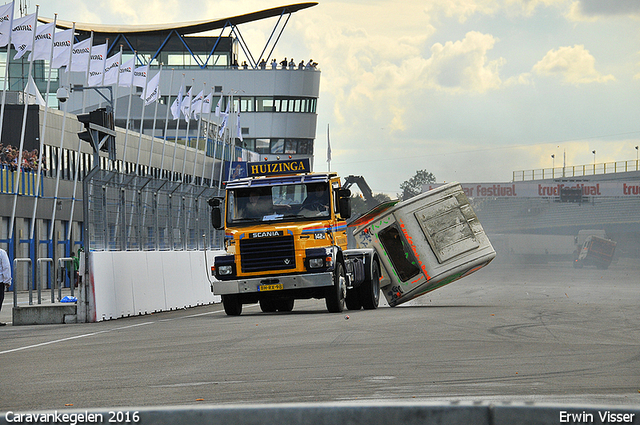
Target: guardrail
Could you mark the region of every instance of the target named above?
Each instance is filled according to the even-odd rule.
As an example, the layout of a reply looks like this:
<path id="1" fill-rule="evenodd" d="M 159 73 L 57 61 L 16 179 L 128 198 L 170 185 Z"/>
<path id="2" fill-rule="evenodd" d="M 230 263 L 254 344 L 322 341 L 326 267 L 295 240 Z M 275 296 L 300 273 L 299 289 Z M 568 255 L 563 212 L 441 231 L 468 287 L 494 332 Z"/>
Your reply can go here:
<path id="1" fill-rule="evenodd" d="M 38 300 L 38 304 L 42 304 L 42 299 L 41 274 L 42 268 L 41 263 L 50 263 L 53 269 L 54 275 L 55 277 L 55 266 L 54 262 L 52 258 L 38 258 L 36 261 L 36 283 Z M 55 302 L 54 295 L 54 286 L 56 285 L 51 285 L 51 303 Z M 29 289 L 30 293 L 30 305 L 32 305 L 31 292 L 32 289 L 30 285 Z"/>
<path id="2" fill-rule="evenodd" d="M 514 182 L 519 181 L 560 178 L 570 178 L 604 174 L 616 173 L 634 171 L 640 171 L 640 160 L 628 160 L 623 161 L 599 163 L 584 165 L 571 166 L 547 168 L 528 170 L 513 171 L 512 178 Z"/>
<path id="3" fill-rule="evenodd" d="M 28 284 L 29 292 L 29 301 L 32 305 L 32 284 L 31 267 L 31 263 L 32 263 L 30 258 L 15 258 L 13 264 L 13 271 L 17 270 L 17 264 L 22 262 L 24 263 L 28 263 L 29 267 L 26 269 L 28 270 L 27 275 Z M 17 289 L 18 285 L 14 278 L 13 287 L 14 287 L 13 294 L 13 307 L 16 308 L 17 306 Z"/>

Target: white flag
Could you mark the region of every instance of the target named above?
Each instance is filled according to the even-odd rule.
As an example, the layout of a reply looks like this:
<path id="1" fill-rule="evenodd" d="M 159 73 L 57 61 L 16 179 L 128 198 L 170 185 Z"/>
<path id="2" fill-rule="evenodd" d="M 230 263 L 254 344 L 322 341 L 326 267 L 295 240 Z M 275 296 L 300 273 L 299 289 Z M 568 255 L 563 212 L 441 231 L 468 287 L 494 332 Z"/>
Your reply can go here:
<path id="1" fill-rule="evenodd" d="M 161 72 L 158 72 L 149 82 L 146 87 L 141 96 L 145 103 L 146 106 L 154 102 L 160 97 L 159 84 L 160 76 Z"/>
<path id="2" fill-rule="evenodd" d="M 202 102 L 204 97 L 204 93 L 202 89 L 193 99 L 191 103 L 191 110 L 193 118 L 196 120 L 198 119 L 200 114 L 201 114 Z"/>
<path id="3" fill-rule="evenodd" d="M 144 66 L 136 68 L 135 69 L 133 75 L 133 82 L 132 82 L 135 87 L 140 87 L 144 88 L 147 80 L 148 66 Z"/>
<path id="4" fill-rule="evenodd" d="M 135 64 L 135 57 L 122 64 L 119 71 L 120 75 L 118 83 L 119 86 L 128 87 L 132 86 Z"/>
<path id="5" fill-rule="evenodd" d="M 181 106 L 181 112 L 182 112 L 186 122 L 188 122 L 191 114 L 191 108 L 192 92 L 192 88 L 190 88 L 187 94 L 183 100 Z"/>
<path id="6" fill-rule="evenodd" d="M 20 18 L 13 20 L 11 39 L 12 44 L 17 52 L 13 59 L 18 59 L 24 55 L 28 51 L 32 50 L 33 34 L 36 24 L 36 13 Z"/>
<path id="7" fill-rule="evenodd" d="M 175 120 L 179 119 L 180 115 L 180 108 L 182 103 L 183 91 L 182 85 L 179 90 L 178 94 L 176 98 L 172 104 L 170 109 L 174 120 Z"/>
<path id="8" fill-rule="evenodd" d="M 241 130 L 240 121 L 240 114 L 238 111 L 237 117 L 237 121 L 236 125 L 237 131 L 237 139 L 238 137 L 240 141 L 243 141 L 243 138 Z"/>
<path id="9" fill-rule="evenodd" d="M 14 2 L 11 2 L 4 5 L 0 6 L 0 47 L 5 47 L 9 42 L 9 37 L 11 32 L 13 20 L 13 10 Z"/>
<path id="10" fill-rule="evenodd" d="M 73 38 L 72 29 L 56 32 L 54 36 L 53 47 L 54 51 L 53 56 L 53 60 L 51 64 L 51 68 L 58 69 L 64 66 L 68 66 L 69 60 L 69 56 Z"/>
<path id="11" fill-rule="evenodd" d="M 222 137 L 227 126 L 229 114 L 229 106 L 231 102 L 228 102 L 227 104 L 225 113 L 222 113 L 223 119 L 219 132 L 219 137 Z"/>
<path id="12" fill-rule="evenodd" d="M 42 106 L 46 106 L 46 103 L 39 90 L 32 76 L 33 75 L 29 75 L 27 86 L 25 87 L 25 91 L 30 95 L 34 96 L 37 104 L 41 105 Z"/>
<path id="13" fill-rule="evenodd" d="M 207 113 L 207 114 L 211 112 L 211 108 L 213 96 L 213 92 L 210 93 L 210 94 L 203 99 L 202 104 L 201 112 L 202 114 Z"/>
<path id="14" fill-rule="evenodd" d="M 218 137 L 222 137 L 227 126 L 228 116 L 229 115 L 224 115 L 222 123 L 220 126 Z"/>
<path id="15" fill-rule="evenodd" d="M 220 117 L 221 113 L 222 104 L 224 96 L 222 94 L 216 106 L 215 111 L 215 115 L 216 117 Z"/>
<path id="16" fill-rule="evenodd" d="M 53 23 L 49 23 L 44 25 L 38 26 L 36 32 L 35 41 L 32 52 L 29 56 L 28 60 L 49 60 L 51 55 L 51 51 L 53 39 L 53 35 L 54 29 Z"/>
<path id="17" fill-rule="evenodd" d="M 120 68 L 121 60 L 121 52 L 119 52 L 114 55 L 106 59 L 105 64 L 103 85 L 111 85 L 117 83 Z"/>
<path id="18" fill-rule="evenodd" d="M 88 63 L 91 47 L 91 37 L 80 42 L 74 44 L 72 50 L 72 57 L 71 62 L 70 71 L 75 72 L 82 72 L 87 73 L 88 69 Z"/>
<path id="19" fill-rule="evenodd" d="M 108 47 L 106 42 L 105 44 L 93 46 L 91 49 L 91 56 L 89 70 L 88 86 L 98 86 L 102 85 L 102 80 L 105 68 L 105 63 L 107 51 Z"/>

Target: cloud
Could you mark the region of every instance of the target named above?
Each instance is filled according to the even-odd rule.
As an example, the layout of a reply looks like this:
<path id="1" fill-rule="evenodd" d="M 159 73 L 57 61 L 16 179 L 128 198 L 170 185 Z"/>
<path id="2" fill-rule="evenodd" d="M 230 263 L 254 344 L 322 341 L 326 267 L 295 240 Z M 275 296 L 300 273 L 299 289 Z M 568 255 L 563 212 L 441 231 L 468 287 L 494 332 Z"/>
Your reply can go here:
<path id="1" fill-rule="evenodd" d="M 567 83 L 576 85 L 595 82 L 602 83 L 616 79 L 613 75 L 601 75 L 595 68 L 595 59 L 583 45 L 577 45 L 572 47 L 561 47 L 557 50 L 550 50 L 533 68 L 533 72 L 542 76 L 559 76 Z"/>
<path id="2" fill-rule="evenodd" d="M 431 49 L 432 56 L 425 62 L 425 76 L 431 87 L 452 92 L 471 92 L 482 93 L 488 90 L 500 87 L 501 81 L 499 71 L 505 60 L 501 58 L 492 61 L 488 59 L 487 52 L 492 49 L 496 41 L 493 36 L 472 31 L 467 33 L 464 39 L 454 42 L 449 41 L 443 45 L 439 43 L 434 44 Z"/>
<path id="3" fill-rule="evenodd" d="M 442 14 L 447 17 L 456 17 L 460 23 L 464 23 L 469 17 L 477 13 L 480 13 L 488 15 L 493 14 L 500 6 L 498 1 L 494 0 L 451 0 L 445 1 L 431 0 L 426 2 L 425 9 L 428 14 L 433 14 L 435 15 Z"/>

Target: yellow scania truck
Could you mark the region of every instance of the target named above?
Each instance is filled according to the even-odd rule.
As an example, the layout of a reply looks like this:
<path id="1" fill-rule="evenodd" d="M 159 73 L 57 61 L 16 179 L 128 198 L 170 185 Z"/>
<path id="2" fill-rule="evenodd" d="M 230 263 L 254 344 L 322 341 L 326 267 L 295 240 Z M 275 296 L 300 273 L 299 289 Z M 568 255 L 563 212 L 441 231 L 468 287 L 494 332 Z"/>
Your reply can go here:
<path id="1" fill-rule="evenodd" d="M 213 198 L 209 202 L 212 207 L 212 220 L 214 227 L 225 230 L 225 247 L 227 255 L 216 257 L 212 269 L 214 277 L 213 292 L 221 296 L 225 312 L 229 315 L 241 315 L 243 304 L 258 303 L 264 312 L 289 311 L 293 309 L 295 299 L 325 299 L 329 312 L 342 312 L 345 306 L 350 309 L 362 308 L 373 309 L 378 307 L 380 290 L 380 271 L 379 260 L 374 249 L 347 249 L 347 220 L 350 216 L 350 191 L 341 187 L 340 179 L 336 173 L 311 173 L 308 158 L 282 161 L 247 163 L 242 173 L 245 177 L 225 182 L 225 199 Z"/>
<path id="2" fill-rule="evenodd" d="M 451 183 L 402 202 L 391 201 L 350 222 L 352 248 L 347 247 L 347 221 L 350 217 L 350 192 L 341 182 L 336 173 L 310 172 L 309 159 L 290 159 L 283 161 L 240 163 L 233 171 L 234 178 L 225 183 L 225 198 L 211 198 L 213 227 L 225 230 L 225 254 L 215 257 L 211 272 L 215 279 L 211 289 L 221 297 L 227 315 L 241 315 L 243 304 L 258 303 L 263 312 L 292 311 L 296 299 L 324 299 L 329 312 L 378 308 L 381 290 L 391 306 L 395 306 L 468 275 L 488 264 L 496 255 L 459 184 Z"/>

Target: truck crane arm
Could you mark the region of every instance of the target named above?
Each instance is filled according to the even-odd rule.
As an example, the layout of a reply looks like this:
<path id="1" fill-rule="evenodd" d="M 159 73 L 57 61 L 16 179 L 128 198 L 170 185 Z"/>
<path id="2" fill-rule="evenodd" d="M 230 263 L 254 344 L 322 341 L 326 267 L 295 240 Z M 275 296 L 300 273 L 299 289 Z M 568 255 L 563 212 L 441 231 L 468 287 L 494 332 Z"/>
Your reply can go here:
<path id="1" fill-rule="evenodd" d="M 364 197 L 367 207 L 371 209 L 375 207 L 377 203 L 373 196 L 373 192 L 365 181 L 364 177 L 360 176 L 349 175 L 344 179 L 344 183 L 341 189 L 349 189 L 353 184 L 357 184 Z"/>

